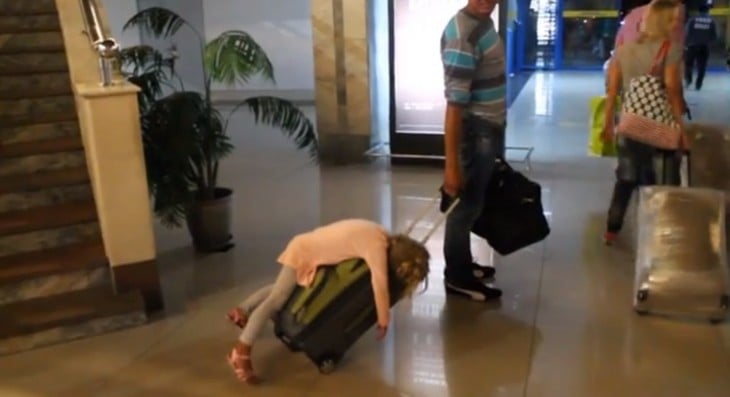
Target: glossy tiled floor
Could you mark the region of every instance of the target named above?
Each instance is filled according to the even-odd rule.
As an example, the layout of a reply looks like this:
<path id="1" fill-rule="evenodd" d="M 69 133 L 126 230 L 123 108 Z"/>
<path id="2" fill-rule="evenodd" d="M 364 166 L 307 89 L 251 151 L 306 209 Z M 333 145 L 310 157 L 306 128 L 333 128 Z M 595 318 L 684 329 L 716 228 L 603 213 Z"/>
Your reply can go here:
<path id="1" fill-rule="evenodd" d="M 292 234 L 334 219 L 358 216 L 377 220 L 393 228 L 403 228 L 432 196 L 441 176 L 437 170 L 420 168 L 388 168 L 384 163 L 318 170 L 274 132 L 249 126 L 250 119 L 239 115 L 238 152 L 226 165 L 223 180 L 236 189 L 236 248 L 226 254 L 194 257 L 184 231 L 159 230 L 160 259 L 168 314 L 144 327 L 0 359 L 0 397 L 119 397 L 288 396 L 549 397 L 696 397 L 727 397 L 730 393 L 730 327 L 638 316 L 631 311 L 632 247 L 630 233 L 612 250 L 598 242 L 612 179 L 612 161 L 586 157 L 587 98 L 603 89 L 601 76 L 595 73 L 534 74 L 510 111 L 510 145 L 535 145 L 533 177 L 541 182 L 553 232 L 547 241 L 506 258 L 494 257 L 481 241 L 473 241 L 480 261 L 498 266 L 498 283 L 507 293 L 499 306 L 445 298 L 441 284 L 441 234 L 436 234 L 429 244 L 434 256 L 430 288 L 422 295 L 396 306 L 391 334 L 381 344 L 369 333 L 351 350 L 337 372 L 324 377 L 301 355 L 292 355 L 267 331 L 255 353 L 256 365 L 267 382 L 255 390 L 236 383 L 223 360 L 237 334 L 222 320 L 226 309 L 272 278 L 278 268 L 273 260 Z M 697 119 L 730 123 L 727 109 L 730 75 L 710 75 L 704 92 L 687 94 Z M 417 230 L 423 231 L 429 224 L 423 221 Z"/>

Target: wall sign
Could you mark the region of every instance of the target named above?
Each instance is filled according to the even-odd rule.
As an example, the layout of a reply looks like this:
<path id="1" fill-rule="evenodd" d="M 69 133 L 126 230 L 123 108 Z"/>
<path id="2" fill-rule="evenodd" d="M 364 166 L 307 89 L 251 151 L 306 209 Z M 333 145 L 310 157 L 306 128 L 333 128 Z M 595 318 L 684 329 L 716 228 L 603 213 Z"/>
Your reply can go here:
<path id="1" fill-rule="evenodd" d="M 395 133 L 426 134 L 443 134 L 443 125 L 445 110 L 443 71 L 440 54 L 440 41 L 443 30 L 451 17 L 467 4 L 465 0 L 393 0 L 393 34 L 394 56 L 393 63 L 394 71 Z M 499 30 L 499 5 L 493 10 L 492 19 Z"/>

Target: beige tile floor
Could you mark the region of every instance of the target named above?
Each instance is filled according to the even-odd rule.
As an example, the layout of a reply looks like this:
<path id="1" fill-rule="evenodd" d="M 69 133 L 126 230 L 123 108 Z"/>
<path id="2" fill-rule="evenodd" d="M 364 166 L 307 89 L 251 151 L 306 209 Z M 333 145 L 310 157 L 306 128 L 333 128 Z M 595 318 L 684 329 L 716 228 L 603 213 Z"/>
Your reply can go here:
<path id="1" fill-rule="evenodd" d="M 222 319 L 225 311 L 259 286 L 271 280 L 278 268 L 273 259 L 293 234 L 334 219 L 357 216 L 377 220 L 392 228 L 403 228 L 432 196 L 439 182 L 439 170 L 377 164 L 317 169 L 275 132 L 251 126 L 247 116 L 237 117 L 236 155 L 224 164 L 223 181 L 236 189 L 236 249 L 224 254 L 196 257 L 190 248 L 185 231 L 159 230 L 158 238 L 167 314 L 144 327 L 0 358 L 0 397 L 156 397 L 251 396 L 544 397 L 730 397 L 730 327 L 637 316 L 631 311 L 632 245 L 630 232 L 615 249 L 601 246 L 599 238 L 612 179 L 612 161 L 585 157 L 587 98 L 602 89 L 601 76 L 595 73 L 535 74 L 510 111 L 510 145 L 530 144 L 536 147 L 533 177 L 541 182 L 553 232 L 547 241 L 505 258 L 492 254 L 484 243 L 474 239 L 475 252 L 482 263 L 494 263 L 499 270 L 497 284 L 506 291 L 500 306 L 445 298 L 441 281 L 442 256 L 440 231 L 428 243 L 435 258 L 428 291 L 396 307 L 390 336 L 380 343 L 369 333 L 350 351 L 335 374 L 321 376 L 305 357 L 290 353 L 267 331 L 255 352 L 256 363 L 266 382 L 255 390 L 237 383 L 223 360 L 237 333 Z M 687 93 L 696 118 L 730 124 L 727 108 L 730 75 L 710 75 L 704 91 Z M 428 226 L 428 219 L 418 226 L 419 232 Z"/>

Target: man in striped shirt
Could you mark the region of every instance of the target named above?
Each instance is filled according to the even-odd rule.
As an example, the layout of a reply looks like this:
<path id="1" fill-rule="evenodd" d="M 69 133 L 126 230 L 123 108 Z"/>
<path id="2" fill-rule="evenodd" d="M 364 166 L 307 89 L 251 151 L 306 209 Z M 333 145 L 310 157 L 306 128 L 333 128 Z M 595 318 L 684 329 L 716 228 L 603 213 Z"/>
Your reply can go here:
<path id="1" fill-rule="evenodd" d="M 445 165 L 443 190 L 445 202 L 458 196 L 461 202 L 447 218 L 444 245 L 445 264 L 445 287 L 448 292 L 483 301 L 499 298 L 502 293 L 499 289 L 489 287 L 483 283 L 494 277 L 495 269 L 474 263 L 470 247 L 470 232 L 473 224 L 481 212 L 486 188 L 494 168 L 497 157 L 503 155 L 506 112 L 505 94 L 506 90 L 505 49 L 490 17 L 499 0 L 468 0 L 467 5 L 451 18 L 442 34 L 441 47 L 447 105 L 445 120 Z"/>

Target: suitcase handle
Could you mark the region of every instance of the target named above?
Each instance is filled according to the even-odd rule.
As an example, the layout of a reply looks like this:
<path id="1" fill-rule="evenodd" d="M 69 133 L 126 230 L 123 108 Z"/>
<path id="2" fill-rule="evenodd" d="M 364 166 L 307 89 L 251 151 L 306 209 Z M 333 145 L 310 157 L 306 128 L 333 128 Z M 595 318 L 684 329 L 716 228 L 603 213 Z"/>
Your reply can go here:
<path id="1" fill-rule="evenodd" d="M 424 237 L 419 242 L 424 245 L 428 240 L 447 218 L 460 202 L 460 198 L 456 197 L 445 212 L 438 218 L 432 227 Z M 421 212 L 405 230 L 403 234 L 411 235 L 416 225 L 422 220 L 439 205 L 439 201 L 441 197 L 441 192 L 439 189 L 439 193 L 435 198 L 431 204 L 427 205 L 425 209 Z"/>

